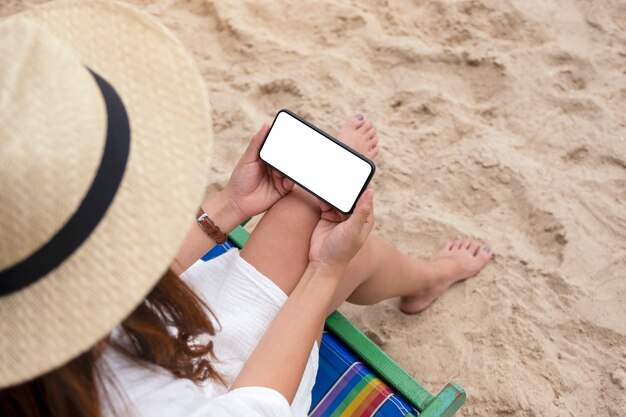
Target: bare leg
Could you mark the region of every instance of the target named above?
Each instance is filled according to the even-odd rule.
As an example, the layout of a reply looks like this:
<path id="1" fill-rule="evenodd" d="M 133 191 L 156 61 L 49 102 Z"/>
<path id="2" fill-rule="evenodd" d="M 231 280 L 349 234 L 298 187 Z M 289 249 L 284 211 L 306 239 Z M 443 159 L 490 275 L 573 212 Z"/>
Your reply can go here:
<path id="1" fill-rule="evenodd" d="M 428 262 L 413 259 L 401 253 L 388 242 L 378 236 L 370 236 L 362 248 L 350 262 L 333 307 L 337 308 L 345 299 L 353 304 L 366 305 L 374 304 L 389 298 L 421 293 L 432 286 L 437 280 L 439 273 L 435 265 Z"/>
<path id="2" fill-rule="evenodd" d="M 308 257 L 311 234 L 320 217 L 320 210 L 315 198 L 297 186 L 291 193 L 281 199 L 268 210 L 257 225 L 240 253 L 245 260 L 270 279 L 286 294 L 290 294 L 299 281 L 308 264 Z"/>
<path id="3" fill-rule="evenodd" d="M 350 262 L 330 312 L 346 300 L 352 303 L 366 305 L 376 303 L 389 298 L 402 297 L 401 310 L 407 313 L 416 313 L 425 309 L 450 286 L 460 280 L 471 277 L 478 273 L 491 257 L 491 252 L 476 241 L 467 240 L 448 243 L 428 261 L 416 260 L 400 252 L 388 242 L 376 236 L 370 236 L 362 248 Z M 309 245 L 311 234 L 319 218 L 317 203 L 304 190 L 298 189 L 277 203 L 260 221 L 240 254 L 244 259 L 275 282 L 286 294 L 290 294 L 297 284 L 308 264 Z"/>
<path id="4" fill-rule="evenodd" d="M 401 309 L 408 313 L 416 313 L 425 309 L 451 285 L 458 281 L 475 275 L 490 259 L 491 253 L 473 240 L 449 242 L 428 261 L 419 261 L 404 255 L 383 239 L 371 236 L 349 264 L 331 311 L 347 300 L 359 304 L 372 304 L 388 298 L 401 297 Z M 319 211 L 316 199 L 300 189 L 295 189 L 271 208 L 258 224 L 241 253 L 243 258 L 276 283 L 285 293 L 290 294 L 297 284 L 308 264 L 309 245 L 311 234 L 319 218 Z M 353 130 L 358 131 L 356 125 L 372 130 L 363 120 L 351 118 L 345 125 L 353 124 Z M 370 153 L 378 147 L 369 143 Z"/>
<path id="5" fill-rule="evenodd" d="M 332 311 L 346 300 L 355 304 L 367 305 L 374 304 L 389 298 L 401 297 L 400 308 L 403 312 L 410 314 L 419 313 L 428 307 L 452 285 L 457 282 L 474 276 L 482 269 L 492 256 L 491 250 L 472 240 L 449 242 L 445 245 L 427 261 L 414 259 L 400 252 L 388 242 L 376 236 L 370 236 L 362 248 L 350 262 L 332 307 Z"/>
<path id="6" fill-rule="evenodd" d="M 307 265 L 310 239 L 313 230 L 318 222 L 320 215 L 317 199 L 301 189 L 296 187 L 291 193 L 280 200 L 267 212 L 256 227 L 242 251 L 241 256 L 261 272 L 272 279 L 286 294 L 290 294 L 297 284 Z M 338 134 L 338 138 L 368 157 L 375 158 L 379 152 L 378 139 L 376 131 L 371 122 L 361 115 L 354 115 L 348 119 Z"/>

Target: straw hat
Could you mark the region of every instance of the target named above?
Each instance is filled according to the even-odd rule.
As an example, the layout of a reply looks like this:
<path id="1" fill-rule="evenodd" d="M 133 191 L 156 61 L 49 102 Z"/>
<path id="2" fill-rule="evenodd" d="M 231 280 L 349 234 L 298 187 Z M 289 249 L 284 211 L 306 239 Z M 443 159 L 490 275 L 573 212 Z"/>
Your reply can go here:
<path id="1" fill-rule="evenodd" d="M 89 349 L 124 319 L 147 294 L 170 264 L 190 226 L 207 182 L 212 135 L 208 100 L 199 71 L 183 46 L 160 22 L 126 5 L 109 1 L 54 1 L 0 21 L 0 388 L 10 386 L 33 378 L 54 369 Z"/>

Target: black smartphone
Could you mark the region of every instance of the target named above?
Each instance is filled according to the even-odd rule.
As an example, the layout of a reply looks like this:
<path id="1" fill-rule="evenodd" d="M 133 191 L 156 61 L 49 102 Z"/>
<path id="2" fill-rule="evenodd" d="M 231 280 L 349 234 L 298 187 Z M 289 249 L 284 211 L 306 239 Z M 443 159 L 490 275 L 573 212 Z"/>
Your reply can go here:
<path id="1" fill-rule="evenodd" d="M 373 162 L 289 110 L 283 109 L 278 112 L 260 149 L 260 159 L 271 167 L 278 171 L 315 196 L 345 214 L 352 213 L 359 197 L 364 191 L 375 172 L 375 166 Z"/>

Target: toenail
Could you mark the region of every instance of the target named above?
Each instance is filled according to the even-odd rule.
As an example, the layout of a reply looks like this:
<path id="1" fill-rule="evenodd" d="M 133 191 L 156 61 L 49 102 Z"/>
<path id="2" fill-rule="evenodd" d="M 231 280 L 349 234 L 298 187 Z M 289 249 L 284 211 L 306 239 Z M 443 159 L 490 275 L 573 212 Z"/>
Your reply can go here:
<path id="1" fill-rule="evenodd" d="M 484 247 L 483 250 L 488 253 L 492 252 L 490 251 L 492 250 L 488 247 Z"/>
<path id="2" fill-rule="evenodd" d="M 364 118 L 365 117 L 361 114 L 357 114 L 356 116 L 358 120 L 362 121 Z"/>

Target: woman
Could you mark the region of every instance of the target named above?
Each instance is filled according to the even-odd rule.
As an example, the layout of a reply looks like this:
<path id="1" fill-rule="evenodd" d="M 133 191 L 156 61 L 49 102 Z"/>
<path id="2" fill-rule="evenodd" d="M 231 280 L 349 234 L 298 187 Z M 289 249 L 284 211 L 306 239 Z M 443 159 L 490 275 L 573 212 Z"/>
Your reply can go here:
<path id="1" fill-rule="evenodd" d="M 0 22 L 0 192 L 2 196 L 0 285 L 0 416 L 92 416 L 109 415 L 162 416 L 298 416 L 307 414 L 317 363 L 317 344 L 325 317 L 345 300 L 366 305 L 391 297 L 401 297 L 401 309 L 408 314 L 422 311 L 456 281 L 475 275 L 491 257 L 490 251 L 472 240 L 449 242 L 427 262 L 407 258 L 382 239 L 368 236 L 373 224 L 373 191 L 365 191 L 351 217 L 344 218 L 265 166 L 258 160 L 258 149 L 269 128 L 265 124 L 253 138 L 223 190 L 196 206 L 206 182 L 207 153 L 212 141 L 207 99 L 197 70 L 179 42 L 159 22 L 118 2 L 56 1 Z M 241 252 L 235 249 L 207 263 L 197 260 L 245 218 L 267 211 Z M 373 159 L 379 151 L 377 134 L 370 121 L 359 115 L 349 118 L 337 137 Z"/>

